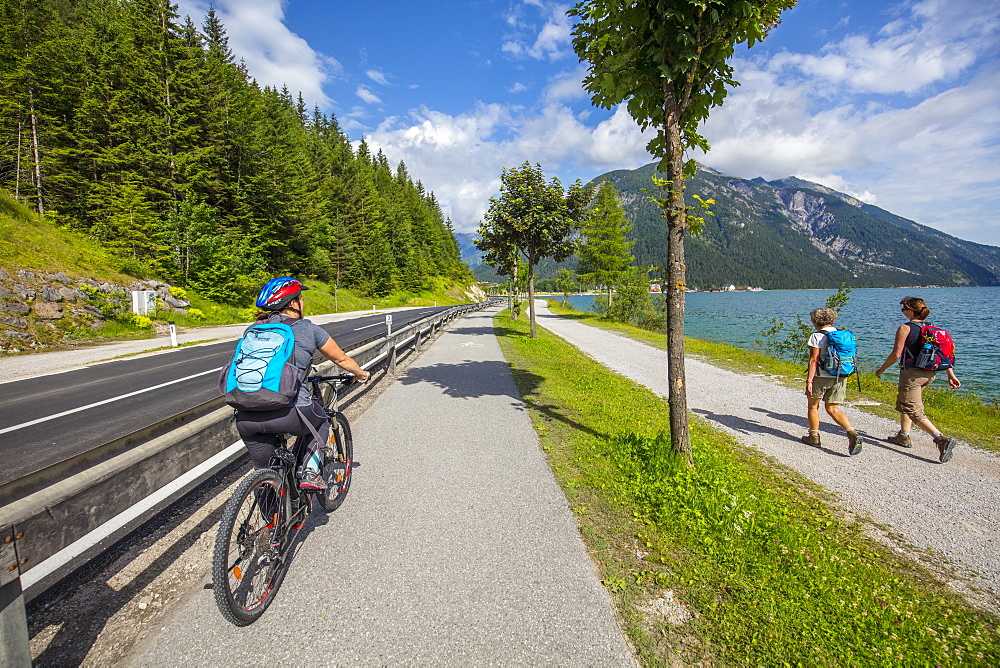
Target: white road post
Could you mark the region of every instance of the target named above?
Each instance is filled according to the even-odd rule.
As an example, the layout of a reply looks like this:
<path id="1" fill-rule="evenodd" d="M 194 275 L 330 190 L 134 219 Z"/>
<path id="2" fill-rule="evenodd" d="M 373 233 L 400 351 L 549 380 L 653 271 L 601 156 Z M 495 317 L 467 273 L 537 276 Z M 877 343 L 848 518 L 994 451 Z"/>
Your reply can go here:
<path id="1" fill-rule="evenodd" d="M 168 321 L 171 343 L 171 347 L 178 347 L 178 343 L 175 322 L 173 321 Z"/>

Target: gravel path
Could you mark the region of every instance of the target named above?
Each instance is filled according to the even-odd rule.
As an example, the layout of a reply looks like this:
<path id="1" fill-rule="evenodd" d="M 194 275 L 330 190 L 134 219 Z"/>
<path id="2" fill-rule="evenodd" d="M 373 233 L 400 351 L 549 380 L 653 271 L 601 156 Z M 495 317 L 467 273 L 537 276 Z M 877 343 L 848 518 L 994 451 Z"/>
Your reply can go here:
<path id="1" fill-rule="evenodd" d="M 882 440 L 899 428 L 897 423 L 844 406 L 853 426 L 865 435 L 863 452 L 855 457 L 847 456 L 847 441 L 842 430 L 822 411 L 821 450 L 801 444 L 798 439 L 806 433 L 806 402 L 803 394 L 765 378 L 737 374 L 689 357 L 686 363 L 689 409 L 724 429 L 745 444 L 755 447 L 838 495 L 845 509 L 867 517 L 901 535 L 904 543 L 889 543 L 901 552 L 908 543 L 914 556 L 926 551 L 939 556 L 928 564 L 974 604 L 1000 613 L 1000 475 L 1000 456 L 959 444 L 951 461 L 943 465 L 937 462 L 938 451 L 926 434 L 915 435 L 913 449 L 901 449 Z M 538 324 L 562 337 L 602 364 L 666 397 L 668 392 L 665 352 L 623 336 L 553 315 L 542 302 L 537 302 Z"/>

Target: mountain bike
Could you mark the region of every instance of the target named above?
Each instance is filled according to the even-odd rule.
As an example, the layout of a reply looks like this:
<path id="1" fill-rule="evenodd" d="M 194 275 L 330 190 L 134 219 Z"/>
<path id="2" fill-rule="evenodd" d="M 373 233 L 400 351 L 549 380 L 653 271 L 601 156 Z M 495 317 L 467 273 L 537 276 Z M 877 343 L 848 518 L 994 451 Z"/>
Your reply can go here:
<path id="1" fill-rule="evenodd" d="M 351 430 L 346 417 L 337 410 L 340 388 L 355 381 L 351 373 L 331 376 L 313 375 L 306 380 L 312 385 L 312 394 L 324 407 L 330 419 L 330 437 L 323 449 L 322 476 L 327 485 L 327 491 L 299 490 L 300 470 L 306 456 L 305 437 L 286 436 L 279 438 L 279 445 L 267 469 L 256 470 L 243 480 L 225 506 L 216 537 L 212 571 L 214 595 L 222 616 L 236 626 L 245 626 L 257 620 L 271 603 L 289 567 L 293 546 L 312 509 L 314 499 L 327 513 L 336 510 L 343 503 L 349 490 L 354 463 Z"/>

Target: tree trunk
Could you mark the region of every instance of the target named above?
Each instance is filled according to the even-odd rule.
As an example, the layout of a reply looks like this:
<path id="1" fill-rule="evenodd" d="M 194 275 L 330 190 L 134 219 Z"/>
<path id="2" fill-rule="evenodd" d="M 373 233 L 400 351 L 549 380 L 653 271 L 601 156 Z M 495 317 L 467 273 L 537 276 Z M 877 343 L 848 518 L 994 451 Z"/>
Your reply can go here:
<path id="1" fill-rule="evenodd" d="M 40 163 L 40 153 L 37 129 L 37 121 L 33 103 L 33 92 L 29 89 L 29 104 L 32 133 L 33 151 L 37 202 L 36 209 L 39 215 L 44 217 L 45 211 L 42 196 L 42 179 Z"/>
<path id="2" fill-rule="evenodd" d="M 607 288 L 608 292 L 608 310 L 610 314 L 610 312 L 612 304 L 612 286 L 608 284 Z"/>
<path id="3" fill-rule="evenodd" d="M 21 164 L 21 155 L 22 147 L 21 147 L 23 131 L 22 126 L 22 122 L 19 117 L 17 125 L 17 131 L 18 135 L 17 140 L 16 163 L 15 176 L 15 191 L 14 196 L 16 200 L 20 199 Z"/>
<path id="4" fill-rule="evenodd" d="M 528 290 L 529 312 L 529 318 L 530 338 L 537 338 L 535 315 L 534 292 L 534 265 L 531 259 L 529 259 L 528 272 Z"/>
<path id="5" fill-rule="evenodd" d="M 667 140 L 667 176 L 670 190 L 667 211 L 668 237 L 667 280 L 667 350 L 671 443 L 674 451 L 684 457 L 690 466 L 693 462 L 689 431 L 684 350 L 684 327 L 686 279 L 684 240 L 686 228 L 686 210 L 684 198 L 683 153 L 680 125 L 680 112 L 666 81 L 664 81 L 665 132 Z"/>

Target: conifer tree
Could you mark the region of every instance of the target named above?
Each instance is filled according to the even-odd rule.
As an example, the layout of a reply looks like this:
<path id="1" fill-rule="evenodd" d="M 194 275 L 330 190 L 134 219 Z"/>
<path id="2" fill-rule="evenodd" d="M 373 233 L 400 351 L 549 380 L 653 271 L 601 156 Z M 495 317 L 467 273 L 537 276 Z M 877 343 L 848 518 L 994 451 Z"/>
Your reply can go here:
<path id="1" fill-rule="evenodd" d="M 600 184 L 592 207 L 585 216 L 582 231 L 584 238 L 577 252 L 579 260 L 579 271 L 598 283 L 604 285 L 608 294 L 608 307 L 611 308 L 613 289 L 618 283 L 634 259 L 630 251 L 635 242 L 628 240 L 627 235 L 632 230 L 632 226 L 619 199 L 617 191 L 611 181 L 605 180 Z"/>

